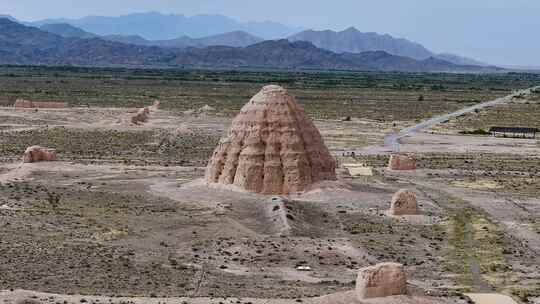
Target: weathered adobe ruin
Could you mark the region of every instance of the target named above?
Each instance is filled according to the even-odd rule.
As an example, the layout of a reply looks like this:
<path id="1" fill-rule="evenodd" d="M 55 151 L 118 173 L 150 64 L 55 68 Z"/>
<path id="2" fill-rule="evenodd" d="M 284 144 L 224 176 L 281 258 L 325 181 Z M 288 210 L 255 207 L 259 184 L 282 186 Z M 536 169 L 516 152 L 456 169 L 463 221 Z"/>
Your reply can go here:
<path id="1" fill-rule="evenodd" d="M 412 155 L 401 153 L 395 153 L 391 155 L 389 160 L 388 169 L 393 170 L 415 170 L 416 168 L 416 160 Z"/>
<path id="2" fill-rule="evenodd" d="M 155 111 L 159 110 L 160 106 L 160 101 L 156 100 L 155 99 L 153 103 L 151 107 L 150 105 L 150 109 L 151 111 Z"/>
<path id="3" fill-rule="evenodd" d="M 407 292 L 407 280 L 403 265 L 395 263 L 382 263 L 376 265 L 360 269 L 357 278 L 355 292 L 358 299 L 361 300 L 375 298 L 401 295 L 405 295 Z"/>
<path id="4" fill-rule="evenodd" d="M 55 150 L 39 146 L 31 146 L 26 149 L 23 156 L 23 162 L 26 163 L 31 163 L 45 161 L 56 161 L 57 159 Z"/>
<path id="5" fill-rule="evenodd" d="M 17 99 L 13 106 L 16 108 L 66 108 L 67 104 L 64 102 L 55 102 L 49 101 L 51 102 L 39 101 L 32 101 L 21 99 Z"/>
<path id="6" fill-rule="evenodd" d="M 390 214 L 398 216 L 403 215 L 415 215 L 419 214 L 416 194 L 410 190 L 402 189 L 393 195 L 391 203 Z"/>
<path id="7" fill-rule="evenodd" d="M 206 174 L 206 182 L 237 186 L 251 192 L 266 194 L 290 194 L 306 191 L 315 183 L 326 180 L 336 180 L 335 170 L 336 162 L 327 149 L 319 132 L 309 117 L 305 114 L 304 110 L 286 90 L 279 86 L 271 85 L 265 87 L 248 102 L 233 121 L 227 136 L 221 140 L 209 162 Z"/>
<path id="8" fill-rule="evenodd" d="M 143 108 L 139 109 L 135 115 L 131 117 L 131 122 L 134 124 L 138 124 L 146 122 L 150 113 L 150 111 L 148 107 Z"/>

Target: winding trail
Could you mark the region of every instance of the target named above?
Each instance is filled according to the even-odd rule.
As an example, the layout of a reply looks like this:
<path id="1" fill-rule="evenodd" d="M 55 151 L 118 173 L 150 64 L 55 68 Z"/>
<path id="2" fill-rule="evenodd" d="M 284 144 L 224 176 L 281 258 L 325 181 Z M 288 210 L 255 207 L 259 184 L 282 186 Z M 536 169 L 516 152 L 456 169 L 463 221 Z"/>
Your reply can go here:
<path id="1" fill-rule="evenodd" d="M 493 100 L 477 104 L 476 105 L 464 108 L 455 112 L 435 117 L 410 127 L 403 129 L 398 134 L 390 134 L 385 137 L 385 145 L 393 148 L 395 152 L 399 147 L 399 139 L 409 136 L 414 133 L 423 129 L 428 128 L 456 117 L 481 109 L 511 102 L 514 97 L 521 95 L 529 95 L 534 90 L 540 89 L 540 86 L 534 87 L 517 91 L 510 95 Z"/>

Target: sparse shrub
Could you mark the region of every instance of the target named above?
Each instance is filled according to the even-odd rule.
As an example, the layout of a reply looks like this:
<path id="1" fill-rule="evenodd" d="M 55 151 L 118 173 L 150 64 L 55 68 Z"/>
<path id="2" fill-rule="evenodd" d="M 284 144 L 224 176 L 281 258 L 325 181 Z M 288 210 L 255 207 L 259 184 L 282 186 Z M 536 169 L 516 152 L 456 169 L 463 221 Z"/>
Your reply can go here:
<path id="1" fill-rule="evenodd" d="M 468 135 L 490 135 L 491 133 L 483 129 L 474 129 L 476 130 L 470 130 L 462 131 L 458 132 L 461 134 Z"/>
<path id="2" fill-rule="evenodd" d="M 47 191 L 47 201 L 49 204 L 53 209 L 57 209 L 60 203 L 61 198 L 61 194 L 53 192 Z"/>

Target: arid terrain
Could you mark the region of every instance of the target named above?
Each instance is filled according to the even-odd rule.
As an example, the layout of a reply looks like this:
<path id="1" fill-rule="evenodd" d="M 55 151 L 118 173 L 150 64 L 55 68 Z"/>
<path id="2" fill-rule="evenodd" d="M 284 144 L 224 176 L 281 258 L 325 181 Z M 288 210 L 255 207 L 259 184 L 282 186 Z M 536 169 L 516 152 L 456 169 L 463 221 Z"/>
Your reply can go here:
<path id="1" fill-rule="evenodd" d="M 400 151 L 414 153 L 418 168 L 412 171 L 393 171 L 386 169 L 391 149 L 383 144 L 386 135 L 432 117 L 509 94 L 514 90 L 538 86 L 540 77 L 528 74 L 472 75 L 450 74 L 182 71 L 1 67 L 0 80 L 0 303 L 17 303 L 358 303 L 353 294 L 358 269 L 382 262 L 403 263 L 408 277 L 409 296 L 369 301 L 365 303 L 468 303 L 467 293 L 498 293 L 511 296 L 517 303 L 540 303 L 540 145 L 537 139 L 518 139 L 469 134 L 495 126 L 516 126 L 540 128 L 540 92 L 535 91 L 512 102 L 462 116 L 402 139 Z M 202 181 L 208 159 L 242 105 L 265 84 L 279 83 L 290 91 L 314 121 L 332 155 L 338 160 L 338 183 L 293 196 L 267 196 L 208 187 Z M 417 193 L 421 215 L 397 217 L 387 215 L 392 195 L 401 188 Z M 33 144 L 56 149 L 58 162 L 21 163 L 24 150 Z M 11 107 L 17 98 L 68 102 L 67 109 L 22 109 Z M 141 106 L 150 106 L 155 99 L 161 102 L 160 109 L 151 111 L 147 122 L 134 126 L 130 119 Z M 373 176 L 351 176 L 343 164 L 364 164 L 373 168 Z"/>

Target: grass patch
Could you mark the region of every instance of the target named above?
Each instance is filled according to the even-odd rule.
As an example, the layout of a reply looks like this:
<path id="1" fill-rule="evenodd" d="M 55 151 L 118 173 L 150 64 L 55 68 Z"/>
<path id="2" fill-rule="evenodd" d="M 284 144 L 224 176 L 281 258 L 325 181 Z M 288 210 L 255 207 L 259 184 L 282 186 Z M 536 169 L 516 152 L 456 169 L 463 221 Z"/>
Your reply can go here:
<path id="1" fill-rule="evenodd" d="M 60 160 L 104 160 L 129 162 L 145 161 L 184 164 L 204 165 L 218 142 L 218 136 L 199 134 L 168 134 L 158 131 L 128 131 L 106 130 L 83 130 L 58 127 L 44 129 L 6 132 L 0 132 L 0 155 L 15 157 L 21 157 L 27 146 L 38 145 L 56 149 Z"/>
<path id="2" fill-rule="evenodd" d="M 457 198 L 453 198 L 452 203 L 459 207 L 452 210 L 448 224 L 448 243 L 449 247 L 446 268 L 447 271 L 455 273 L 456 277 L 455 281 L 461 292 L 470 292 L 475 291 L 489 285 L 496 288 L 503 287 L 504 279 L 509 269 L 503 254 L 506 246 L 502 229 L 492 222 L 484 215 L 465 205 L 467 203 Z"/>
<path id="3" fill-rule="evenodd" d="M 150 104 L 156 99 L 160 100 L 163 109 L 183 111 L 209 105 L 219 110 L 221 114 L 232 116 L 265 84 L 280 84 L 289 89 L 303 105 L 310 116 L 323 119 L 338 119 L 344 116 L 373 119 L 378 121 L 421 120 L 439 114 L 451 112 L 470 104 L 502 96 L 517 88 L 527 88 L 540 81 L 540 75 L 510 74 L 477 75 L 463 74 L 357 72 L 338 72 L 316 71 L 310 72 L 249 70 L 237 71 L 215 70 L 182 70 L 82 68 L 74 67 L 28 67 L 0 66 L 0 98 L 3 104 L 11 104 L 18 98 L 40 101 L 45 100 L 63 101 L 72 106 L 122 107 L 139 107 Z"/>

